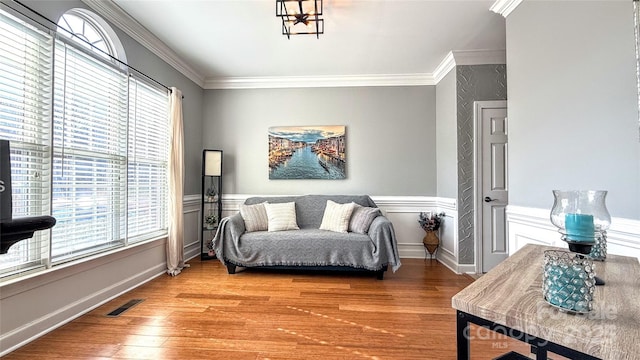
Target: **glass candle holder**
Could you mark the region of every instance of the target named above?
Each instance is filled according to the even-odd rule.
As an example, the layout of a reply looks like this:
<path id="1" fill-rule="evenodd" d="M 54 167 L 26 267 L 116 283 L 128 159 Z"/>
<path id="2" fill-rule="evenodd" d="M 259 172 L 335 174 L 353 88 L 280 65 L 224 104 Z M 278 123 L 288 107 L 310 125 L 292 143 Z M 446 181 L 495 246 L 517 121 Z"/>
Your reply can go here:
<path id="1" fill-rule="evenodd" d="M 602 231 L 601 233 L 597 233 L 595 237 L 595 242 L 590 251 L 589 256 L 591 259 L 599 261 L 605 261 L 607 254 L 607 240 L 606 242 L 607 236 L 606 231 Z"/>
<path id="2" fill-rule="evenodd" d="M 595 289 L 595 274 L 593 261 L 587 257 L 582 255 L 566 251 L 554 250 L 546 250 L 544 254 L 543 291 L 543 295 L 546 302 L 564 311 L 579 313 L 589 313 L 593 308 L 593 296 Z"/>
<path id="3" fill-rule="evenodd" d="M 597 190 L 573 190 L 567 191 L 553 190 L 554 202 L 550 215 L 551 221 L 562 235 L 562 240 L 567 242 L 571 251 L 583 254 L 589 254 L 595 246 L 594 256 L 601 261 L 606 257 L 606 231 L 611 223 L 611 218 L 605 203 L 607 191 Z"/>

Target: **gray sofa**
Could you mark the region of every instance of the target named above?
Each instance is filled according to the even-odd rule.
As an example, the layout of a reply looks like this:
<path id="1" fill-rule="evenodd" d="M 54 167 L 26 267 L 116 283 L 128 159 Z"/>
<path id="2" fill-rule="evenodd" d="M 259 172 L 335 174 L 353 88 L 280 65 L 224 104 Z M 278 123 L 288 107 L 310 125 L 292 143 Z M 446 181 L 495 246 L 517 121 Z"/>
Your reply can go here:
<path id="1" fill-rule="evenodd" d="M 389 265 L 394 272 L 401 266 L 393 226 L 389 220 L 381 214 L 373 219 L 366 234 L 351 232 L 343 233 L 319 229 L 322 222 L 327 199 L 342 204 L 353 202 L 362 206 L 372 208 L 377 206 L 368 195 L 305 195 L 300 196 L 253 197 L 247 199 L 244 205 L 252 205 L 267 202 L 271 204 L 290 202 L 295 202 L 296 219 L 299 230 L 275 231 L 259 231 L 247 232 L 242 215 L 238 213 L 222 220 L 217 234 L 213 240 L 213 247 L 219 260 L 226 266 L 229 274 L 234 274 L 237 266 L 248 268 L 259 267 L 290 269 L 353 270 L 375 272 L 378 279 L 382 279 Z"/>

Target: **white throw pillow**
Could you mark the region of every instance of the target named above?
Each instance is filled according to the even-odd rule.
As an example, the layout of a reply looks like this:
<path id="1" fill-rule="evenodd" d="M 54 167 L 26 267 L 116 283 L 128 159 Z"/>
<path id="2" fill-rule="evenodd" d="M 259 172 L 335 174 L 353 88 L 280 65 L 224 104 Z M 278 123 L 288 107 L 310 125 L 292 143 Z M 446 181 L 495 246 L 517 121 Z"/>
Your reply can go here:
<path id="1" fill-rule="evenodd" d="M 253 205 L 241 205 L 240 209 L 240 213 L 244 221 L 246 230 L 247 232 L 260 231 L 268 231 L 268 219 L 264 203 L 260 203 Z"/>
<path id="2" fill-rule="evenodd" d="M 327 201 L 322 221 L 320 228 L 322 230 L 328 230 L 336 232 L 347 233 L 350 219 L 356 203 L 340 204 L 336 203 L 328 199 Z"/>
<path id="3" fill-rule="evenodd" d="M 281 203 L 276 203 L 272 204 L 265 202 L 264 205 L 268 219 L 268 231 L 272 231 L 295 230 L 299 229 L 297 223 L 295 207 L 295 202 Z"/>

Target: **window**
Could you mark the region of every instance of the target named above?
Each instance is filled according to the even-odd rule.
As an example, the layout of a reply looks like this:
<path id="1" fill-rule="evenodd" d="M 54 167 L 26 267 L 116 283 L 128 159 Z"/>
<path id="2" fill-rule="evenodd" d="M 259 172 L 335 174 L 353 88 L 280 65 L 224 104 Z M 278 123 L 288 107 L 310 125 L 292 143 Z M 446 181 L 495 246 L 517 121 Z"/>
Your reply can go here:
<path id="1" fill-rule="evenodd" d="M 52 214 L 58 221 L 52 229 L 52 258 L 53 262 L 66 261 L 85 254 L 125 244 L 127 133 L 127 91 L 128 79 L 127 74 L 91 54 L 57 39 L 55 46 L 53 141 L 53 201 Z"/>
<path id="2" fill-rule="evenodd" d="M 128 236 L 130 242 L 145 240 L 150 236 L 157 236 L 165 234 L 168 227 L 168 165 L 167 160 L 169 156 L 169 123 L 168 119 L 169 103 L 166 94 L 159 94 L 158 90 L 132 77 L 129 83 L 129 92 L 131 96 L 129 113 L 128 182 Z"/>
<path id="3" fill-rule="evenodd" d="M 4 255 L 0 255 L 0 277 L 44 266 L 50 266 L 167 234 L 167 186 L 169 131 L 168 111 L 169 101 L 167 92 L 129 72 L 119 61 L 114 61 L 115 49 L 122 46 L 107 36 L 109 32 L 85 10 L 71 10 L 60 18 L 59 25 L 70 32 L 53 36 L 0 9 L 0 137 L 11 139 L 11 152 L 14 202 L 14 216 L 51 214 L 58 220 L 49 235 L 48 231 L 37 232 L 33 239 L 17 243 Z"/>
<path id="4" fill-rule="evenodd" d="M 50 211 L 50 180 L 51 136 L 52 66 L 53 40 L 48 34 L 4 12 L 0 12 L 0 137 L 11 141 L 13 216 L 17 217 L 29 215 L 48 215 Z M 37 267 L 45 265 L 50 233 L 46 231 L 35 232 L 32 240 L 19 242 L 12 246 L 7 254 L 0 256 L 0 274 L 12 271 Z"/>
<path id="5" fill-rule="evenodd" d="M 109 55 L 117 57 L 117 53 L 114 45 L 104 29 L 102 25 L 97 24 L 96 19 L 87 14 L 86 10 L 77 9 L 73 9 L 62 15 L 57 25 L 68 31 L 68 35 L 72 37 L 76 37 L 81 40 L 75 42 L 107 59 Z"/>

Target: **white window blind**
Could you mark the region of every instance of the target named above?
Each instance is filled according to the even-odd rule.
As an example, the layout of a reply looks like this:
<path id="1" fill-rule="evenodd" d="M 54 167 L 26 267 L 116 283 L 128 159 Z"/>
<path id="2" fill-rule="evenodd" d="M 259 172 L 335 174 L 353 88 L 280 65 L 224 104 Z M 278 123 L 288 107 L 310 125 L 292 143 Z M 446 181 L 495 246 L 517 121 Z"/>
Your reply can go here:
<path id="1" fill-rule="evenodd" d="M 12 173 L 13 217 L 50 214 L 50 190 L 51 168 L 50 160 L 51 130 L 51 105 L 52 51 L 53 41 L 51 36 L 4 11 L 0 11 L 0 138 L 10 140 Z M 30 240 L 18 242 L 10 248 L 8 254 L 0 256 L 0 273 L 11 273 L 36 266 L 44 265 L 47 260 L 49 237 L 49 231 L 38 231 Z"/>
<path id="2" fill-rule="evenodd" d="M 81 256 L 114 247 L 125 245 L 127 133 L 127 73 L 88 52 L 56 39 L 55 50 L 53 157 L 53 216 L 58 220 L 52 231 L 52 258 L 54 262 L 66 261 Z"/>
<path id="3" fill-rule="evenodd" d="M 128 235 L 130 242 L 140 241 L 162 235 L 167 233 L 168 221 L 167 211 L 168 207 L 168 146 L 169 142 L 168 95 L 166 89 L 160 90 L 145 83 L 131 76 L 129 83 L 130 104 L 129 111 L 128 198 Z"/>

